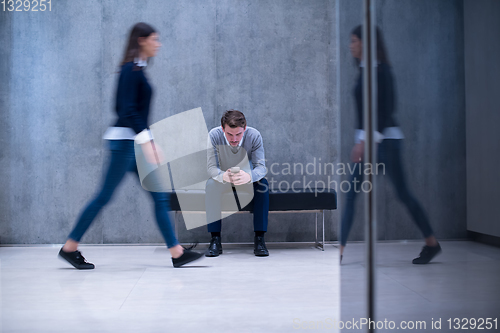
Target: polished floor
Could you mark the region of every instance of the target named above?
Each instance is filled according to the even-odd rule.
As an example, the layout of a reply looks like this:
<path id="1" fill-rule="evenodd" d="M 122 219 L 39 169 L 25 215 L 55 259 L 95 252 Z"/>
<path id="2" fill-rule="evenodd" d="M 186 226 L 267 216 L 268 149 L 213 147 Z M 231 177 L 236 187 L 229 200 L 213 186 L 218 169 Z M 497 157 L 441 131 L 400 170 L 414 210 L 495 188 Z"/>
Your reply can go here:
<path id="1" fill-rule="evenodd" d="M 500 248 L 469 241 L 441 241 L 443 252 L 427 265 L 413 265 L 411 261 L 420 251 L 423 242 L 390 242 L 377 244 L 376 311 L 376 321 L 393 321 L 396 328 L 403 324 L 407 327 L 415 327 L 410 330 L 395 330 L 402 332 L 489 332 L 500 332 Z M 344 253 L 344 258 L 341 268 L 341 318 L 343 322 L 354 319 L 366 318 L 366 295 L 364 254 L 365 250 L 363 244 L 348 244 Z M 492 325 L 491 329 L 486 329 L 486 318 L 491 318 L 491 323 L 496 318 L 496 328 Z M 347 330 L 347 332 L 366 332 L 366 325 L 364 330 Z M 376 332 L 395 332 L 389 329 L 381 329 Z M 442 329 L 437 329 L 440 320 Z"/>
<path id="2" fill-rule="evenodd" d="M 212 333 L 321 331 L 337 332 L 333 324 L 340 319 L 349 327 L 366 317 L 364 244 L 351 242 L 346 249 L 342 266 L 338 266 L 338 249 L 329 244 L 324 252 L 304 244 L 268 244 L 272 256 L 265 258 L 254 257 L 250 246 L 225 246 L 223 255 L 217 258 L 205 258 L 190 267 L 173 269 L 166 248 L 161 246 L 81 246 L 82 253 L 97 266 L 93 271 L 77 271 L 56 257 L 59 247 L 0 247 L 0 264 L 1 332 L 205 332 Z M 500 317 L 500 249 L 482 244 L 464 241 L 442 242 L 443 252 L 432 264 L 420 266 L 410 264 L 411 260 L 420 250 L 421 242 L 399 242 L 379 243 L 377 247 L 378 268 L 377 275 L 377 321 L 393 321 L 397 327 L 403 321 L 424 321 L 427 327 L 412 330 L 416 332 L 461 332 L 448 328 L 448 318 L 465 318 L 472 319 Z M 498 325 L 497 330 L 469 329 L 468 332 L 500 332 Z M 342 332 L 366 332 L 367 326 Z M 441 318 L 441 330 L 430 328 Z M 401 330 L 382 329 L 378 332 L 389 332 Z"/>
<path id="3" fill-rule="evenodd" d="M 310 246 L 276 245 L 269 244 L 270 257 L 255 257 L 251 246 L 232 248 L 226 245 L 222 256 L 215 258 L 204 258 L 191 267 L 173 268 L 166 248 L 162 246 L 81 246 L 82 254 L 96 265 L 96 269 L 88 271 L 77 271 L 57 258 L 59 247 L 0 247 L 2 316 L 1 314 L 2 332 L 141 332 L 208 332 L 220 333 L 259 332 L 290 332 L 293 328 L 293 320 L 298 317 L 312 319 L 331 317 L 339 314 L 339 266 L 336 257 L 337 250 L 331 246 L 324 253 Z"/>

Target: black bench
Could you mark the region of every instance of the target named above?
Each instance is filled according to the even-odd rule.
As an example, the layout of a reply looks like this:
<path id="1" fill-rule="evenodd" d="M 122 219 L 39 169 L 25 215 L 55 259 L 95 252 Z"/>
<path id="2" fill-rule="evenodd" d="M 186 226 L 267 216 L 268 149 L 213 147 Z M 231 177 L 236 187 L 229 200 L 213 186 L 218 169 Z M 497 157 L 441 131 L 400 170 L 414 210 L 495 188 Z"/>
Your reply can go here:
<path id="1" fill-rule="evenodd" d="M 171 211 L 179 211 L 183 213 L 205 213 L 205 186 L 207 179 L 207 168 L 206 163 L 207 151 L 199 151 L 162 165 L 157 169 L 147 175 L 142 181 L 142 186 L 147 189 L 159 192 L 167 191 L 172 193 L 171 198 Z M 337 209 L 337 198 L 335 190 L 329 188 L 327 189 L 310 187 L 308 188 L 292 188 L 286 191 L 281 191 L 270 188 L 270 213 L 316 213 L 316 230 L 315 246 L 324 250 L 325 236 L 324 210 L 333 210 Z M 238 202 L 238 208 L 241 202 L 249 204 L 239 209 L 238 213 L 253 213 L 253 201 L 249 194 L 242 193 L 239 190 L 237 195 L 233 193 L 226 193 L 222 196 L 234 196 L 234 199 L 228 198 L 222 200 L 222 217 L 226 212 L 235 213 L 234 201 Z M 318 242 L 318 213 L 322 213 L 322 242 Z M 182 199 L 182 210 L 178 198 L 178 194 Z"/>
<path id="2" fill-rule="evenodd" d="M 297 189 L 286 191 L 270 190 L 270 194 L 269 213 L 305 213 L 310 212 L 315 213 L 316 233 L 315 246 L 324 251 L 325 235 L 325 223 L 324 210 L 335 210 L 337 207 L 337 199 L 336 192 L 332 189 Z M 182 211 L 177 196 L 177 193 L 188 196 L 189 200 L 189 206 L 188 210 L 182 210 L 183 213 L 196 212 L 205 211 L 205 193 L 201 190 L 176 190 L 172 193 L 171 200 L 171 208 L 173 211 Z M 322 213 L 322 239 L 321 244 L 318 240 L 318 213 Z M 239 210 L 239 213 L 253 213 L 253 201 L 246 206 Z M 222 211 L 229 211 L 232 209 L 224 206 L 224 202 L 231 202 L 228 200 L 222 200 L 223 204 Z M 227 193 L 223 195 L 233 196 L 233 193 Z"/>

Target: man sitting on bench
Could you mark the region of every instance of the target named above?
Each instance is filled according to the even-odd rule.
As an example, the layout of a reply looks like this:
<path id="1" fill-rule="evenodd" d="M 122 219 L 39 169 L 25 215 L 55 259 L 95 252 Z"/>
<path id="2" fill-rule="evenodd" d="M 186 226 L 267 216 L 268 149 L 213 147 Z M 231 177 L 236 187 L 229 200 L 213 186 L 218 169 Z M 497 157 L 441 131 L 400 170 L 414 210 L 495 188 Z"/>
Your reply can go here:
<path id="1" fill-rule="evenodd" d="M 221 222 L 222 194 L 233 191 L 234 186 L 235 191 L 253 189 L 253 212 L 255 236 L 254 241 L 254 255 L 259 256 L 269 256 L 264 239 L 264 235 L 267 230 L 269 207 L 269 185 L 265 177 L 267 170 L 265 166 L 265 157 L 262 137 L 259 131 L 251 127 L 247 127 L 244 114 L 236 110 L 227 110 L 221 118 L 221 127 L 216 127 L 209 132 L 208 166 L 209 179 L 206 184 L 206 213 L 208 225 L 208 231 L 212 236 L 209 247 L 206 252 L 205 257 L 216 257 L 222 254 L 221 235 Z"/>

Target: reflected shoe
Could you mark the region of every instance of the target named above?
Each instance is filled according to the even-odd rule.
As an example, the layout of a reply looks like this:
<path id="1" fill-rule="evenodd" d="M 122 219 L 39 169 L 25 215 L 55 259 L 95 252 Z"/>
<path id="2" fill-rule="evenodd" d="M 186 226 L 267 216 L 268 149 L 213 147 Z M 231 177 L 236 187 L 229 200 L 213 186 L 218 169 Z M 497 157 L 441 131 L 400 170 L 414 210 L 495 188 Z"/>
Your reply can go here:
<path id="1" fill-rule="evenodd" d="M 186 249 L 185 249 L 182 255 L 178 258 L 172 258 L 172 260 L 173 266 L 177 268 L 194 261 L 200 259 L 203 255 L 197 252 Z"/>
<path id="2" fill-rule="evenodd" d="M 77 269 L 83 270 L 84 269 L 93 269 L 95 268 L 94 264 L 87 262 L 85 258 L 82 256 L 80 251 L 68 252 L 63 251 L 62 247 L 59 253 L 59 257 L 65 260 Z"/>
<path id="3" fill-rule="evenodd" d="M 223 253 L 221 242 L 221 237 L 219 236 L 213 236 L 210 242 L 210 244 L 205 254 L 206 257 L 216 257 Z"/>
<path id="4" fill-rule="evenodd" d="M 198 243 L 196 240 L 195 242 L 190 245 L 191 246 L 186 246 L 182 245 L 182 246 L 184 249 L 185 250 L 193 250 L 197 247 Z"/>
<path id="5" fill-rule="evenodd" d="M 255 256 L 269 256 L 269 252 L 266 247 L 264 239 L 264 236 L 255 236 L 254 239 L 254 252 Z"/>
<path id="6" fill-rule="evenodd" d="M 412 261 L 413 264 L 425 264 L 429 263 L 432 259 L 442 251 L 439 242 L 438 245 L 433 247 L 425 245 L 422 250 L 419 256 Z"/>

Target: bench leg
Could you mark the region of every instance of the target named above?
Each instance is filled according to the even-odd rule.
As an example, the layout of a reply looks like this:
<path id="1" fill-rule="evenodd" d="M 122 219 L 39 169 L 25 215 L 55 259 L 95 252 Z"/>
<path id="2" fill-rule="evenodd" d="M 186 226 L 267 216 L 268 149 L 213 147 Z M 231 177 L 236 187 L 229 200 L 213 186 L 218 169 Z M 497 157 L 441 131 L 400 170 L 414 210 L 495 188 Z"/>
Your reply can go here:
<path id="1" fill-rule="evenodd" d="M 325 236 L 324 227 L 324 209 L 322 212 L 322 223 L 323 227 L 322 232 L 322 240 L 321 244 L 318 240 L 318 212 L 315 213 L 315 247 L 324 251 L 324 240 Z"/>
<path id="2" fill-rule="evenodd" d="M 322 211 L 322 251 L 324 251 L 325 239 L 325 214 L 323 209 Z"/>
<path id="3" fill-rule="evenodd" d="M 317 223 L 318 215 L 317 217 L 318 213 L 316 211 L 315 214 L 315 245 L 318 246 L 318 227 Z"/>

